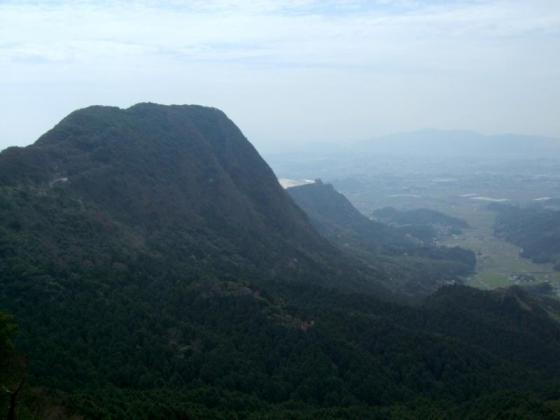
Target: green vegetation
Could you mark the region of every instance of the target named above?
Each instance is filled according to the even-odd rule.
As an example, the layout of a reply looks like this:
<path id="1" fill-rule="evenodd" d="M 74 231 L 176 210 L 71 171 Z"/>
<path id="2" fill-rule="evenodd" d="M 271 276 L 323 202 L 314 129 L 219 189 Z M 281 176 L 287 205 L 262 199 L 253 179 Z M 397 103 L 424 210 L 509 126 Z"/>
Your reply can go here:
<path id="1" fill-rule="evenodd" d="M 550 263 L 554 264 L 556 269 L 560 271 L 560 211 L 534 207 L 523 208 L 514 206 L 494 205 L 490 208 L 497 212 L 496 225 L 495 227 L 496 235 L 500 236 L 522 248 L 521 255 L 537 263 Z"/>
<path id="2" fill-rule="evenodd" d="M 18 354 L 12 341 L 16 331 L 16 326 L 10 316 L 0 312 L 0 412 L 6 413 L 9 420 L 15 418 L 24 390 L 26 375 L 26 362 L 24 358 Z"/>
<path id="3" fill-rule="evenodd" d="M 219 418 L 489 418 L 502 412 L 514 418 L 553 418 L 559 415 L 560 335 L 557 304 L 517 288 L 490 293 L 459 286 L 443 288 L 416 307 L 398 303 L 401 297 L 387 290 L 388 279 L 406 272 L 399 263 L 429 258 L 434 263 L 432 271 L 420 271 L 426 277 L 439 273 L 438 254 L 442 264 L 455 258 L 432 246 L 428 254 L 355 257 L 338 249 L 314 231 L 306 216 L 280 187 L 273 174 L 231 121 L 215 109 L 144 104 L 125 110 L 97 106 L 73 113 L 31 147 L 9 149 L 0 154 L 0 309 L 13 314 L 20 328 L 15 340 L 12 319 L 0 316 L 1 382 L 13 391 L 26 378 L 18 405 L 20 418 L 148 418 L 152 419 Z M 1 410 L 8 411 L 10 403 L 3 397 Z"/>
<path id="4" fill-rule="evenodd" d="M 522 256 L 520 248 L 495 235 L 496 213 L 490 210 L 485 205 L 475 211 L 464 212 L 465 218 L 468 218 L 471 228 L 459 235 L 446 239 L 441 243 L 453 246 L 460 246 L 475 251 L 477 255 L 477 261 L 476 274 L 471 278 L 468 284 L 485 289 L 491 289 L 510 286 L 516 284 L 529 286 L 535 284 L 546 282 L 556 285 L 560 284 L 560 273 L 554 270 L 552 264 L 538 264 Z M 533 281 L 524 281 L 524 276 L 531 276 L 526 278 Z"/>
<path id="5" fill-rule="evenodd" d="M 350 254 L 375 267 L 383 276 L 387 288 L 416 299 L 430 294 L 442 285 L 462 282 L 464 277 L 474 272 L 476 260 L 473 252 L 457 247 L 439 247 L 434 245 L 435 231 L 430 224 L 425 230 L 423 225 L 429 218 L 436 224 L 445 223 L 463 227 L 467 226 L 465 222 L 436 212 L 420 210 L 422 225 L 406 226 L 394 226 L 371 220 L 362 214 L 341 194 L 336 191 L 333 186 L 321 182 L 287 189 L 294 200 L 308 215 L 311 221 L 320 233 L 346 253 Z M 386 210 L 382 214 L 394 214 L 393 210 Z M 423 234 L 428 230 L 428 235 Z"/>
<path id="6" fill-rule="evenodd" d="M 401 227 L 401 229 L 407 229 L 410 234 L 426 242 L 432 242 L 443 233 L 446 235 L 455 234 L 460 234 L 469 226 L 464 220 L 450 216 L 438 211 L 423 208 L 407 210 L 398 210 L 392 207 L 386 207 L 384 208 L 375 210 L 372 215 L 376 219 L 386 223 Z"/>

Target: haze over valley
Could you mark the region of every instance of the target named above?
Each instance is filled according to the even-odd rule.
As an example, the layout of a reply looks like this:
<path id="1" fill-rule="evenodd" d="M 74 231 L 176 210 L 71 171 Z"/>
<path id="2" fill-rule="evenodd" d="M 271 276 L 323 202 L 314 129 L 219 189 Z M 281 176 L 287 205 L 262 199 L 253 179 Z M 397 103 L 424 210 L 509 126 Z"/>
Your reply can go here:
<path id="1" fill-rule="evenodd" d="M 438 238 L 440 245 L 459 246 L 474 251 L 477 255 L 477 271 L 465 280 L 467 284 L 486 289 L 508 286 L 524 282 L 532 285 L 544 283 L 558 291 L 560 277 L 554 266 L 557 257 L 537 260 L 528 258 L 521 242 L 509 242 L 497 226 L 502 207 L 520 207 L 555 213 L 560 195 L 560 139 L 529 136 L 483 136 L 476 133 L 439 130 L 426 130 L 421 132 L 406 133 L 359 143 L 356 147 L 338 151 L 319 148 L 269 156 L 269 159 L 281 179 L 289 179 L 288 187 L 320 178 L 340 191 L 366 216 L 376 220 L 376 209 L 395 208 L 400 210 L 429 209 L 462 219 L 470 226 L 460 233 Z M 548 230 L 539 234 L 551 234 Z"/>

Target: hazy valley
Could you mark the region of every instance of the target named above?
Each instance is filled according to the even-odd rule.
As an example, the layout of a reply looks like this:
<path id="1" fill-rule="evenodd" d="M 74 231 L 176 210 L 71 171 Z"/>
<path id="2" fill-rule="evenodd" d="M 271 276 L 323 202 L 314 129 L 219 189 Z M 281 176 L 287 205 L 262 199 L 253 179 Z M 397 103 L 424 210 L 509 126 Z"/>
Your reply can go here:
<path id="1" fill-rule="evenodd" d="M 387 150 L 385 155 L 362 158 L 356 153 L 338 156 L 322 152 L 320 148 L 312 152 L 269 157 L 280 178 L 293 179 L 292 184 L 311 182 L 315 177 L 331 183 L 353 203 L 363 214 L 372 219 L 376 219 L 375 211 L 389 207 L 403 210 L 430 209 L 464 220 L 470 226 L 459 233 L 439 235 L 436 242 L 441 245 L 464 247 L 476 253 L 477 259 L 476 273 L 466 278 L 466 284 L 487 289 L 516 285 L 534 285 L 548 282 L 555 290 L 559 286 L 560 276 L 554 268 L 555 257 L 548 260 L 528 258 L 523 252 L 522 242 L 508 241 L 506 236 L 497 233 L 496 219 L 500 212 L 490 204 L 528 208 L 554 212 L 558 209 L 560 170 L 560 161 L 550 154 L 539 153 L 538 148 L 525 156 L 490 156 L 482 149 L 477 157 L 472 150 L 461 157 L 447 155 L 434 148 L 431 156 L 420 154 L 411 149 L 408 154 L 398 150 Z M 527 138 L 529 149 L 533 139 Z"/>

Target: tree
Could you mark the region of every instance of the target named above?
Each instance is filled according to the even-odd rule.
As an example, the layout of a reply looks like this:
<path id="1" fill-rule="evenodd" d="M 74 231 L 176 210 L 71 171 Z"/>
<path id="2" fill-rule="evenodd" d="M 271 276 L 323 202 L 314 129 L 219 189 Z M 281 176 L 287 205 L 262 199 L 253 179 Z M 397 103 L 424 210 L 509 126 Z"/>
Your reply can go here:
<path id="1" fill-rule="evenodd" d="M 17 416 L 17 404 L 22 392 L 25 383 L 27 362 L 24 357 L 18 354 L 13 343 L 12 339 L 18 329 L 11 316 L 0 312 L 0 387 L 3 395 L 0 400 L 2 409 L 6 411 L 8 420 L 15 420 Z"/>

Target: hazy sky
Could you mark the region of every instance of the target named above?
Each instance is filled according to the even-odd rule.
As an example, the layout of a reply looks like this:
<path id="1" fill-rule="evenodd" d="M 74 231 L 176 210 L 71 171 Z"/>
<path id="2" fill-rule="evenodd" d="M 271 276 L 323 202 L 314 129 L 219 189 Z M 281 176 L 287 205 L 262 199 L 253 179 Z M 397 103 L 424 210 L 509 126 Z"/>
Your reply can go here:
<path id="1" fill-rule="evenodd" d="M 386 133 L 427 127 L 472 129 L 487 133 L 504 132 L 530 133 L 560 137 L 560 0 L 417 1 L 413 0 L 242 0 L 50 1 L 0 0 L 0 147 L 29 144 L 72 110 L 96 103 L 126 107 L 143 100 L 162 103 L 195 103 L 222 108 L 261 150 L 304 141 L 343 141 L 366 138 Z"/>

